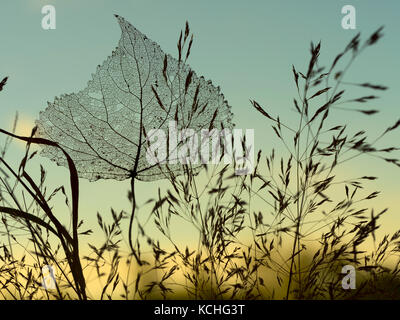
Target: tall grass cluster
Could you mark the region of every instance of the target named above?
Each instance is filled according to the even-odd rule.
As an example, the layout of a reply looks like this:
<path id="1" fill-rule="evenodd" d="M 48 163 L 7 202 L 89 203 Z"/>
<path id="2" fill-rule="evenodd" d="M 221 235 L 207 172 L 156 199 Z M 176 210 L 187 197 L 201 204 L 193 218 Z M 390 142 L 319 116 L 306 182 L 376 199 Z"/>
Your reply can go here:
<path id="1" fill-rule="evenodd" d="M 129 239 L 134 252 L 128 251 L 125 242 L 130 215 L 125 211 L 97 214 L 98 229 L 104 234 L 104 243 L 92 243 L 93 230 L 87 229 L 79 211 L 79 181 L 75 165 L 66 151 L 61 148 L 68 162 L 69 178 L 62 187 L 50 191 L 46 184 L 47 169 L 41 166 L 38 180 L 28 170 L 28 163 L 38 160 L 37 151 L 32 151 L 31 145 L 48 145 L 61 149 L 57 143 L 35 136 L 35 127 L 29 137 L 15 135 L 16 122 L 12 131 L 0 130 L 6 139 L 0 153 L 0 209 L 2 222 L 0 228 L 0 294 L 3 299 L 316 299 L 337 299 L 400 298 L 399 263 L 400 231 L 378 238 L 376 234 L 381 217 L 388 209 L 375 212 L 372 205 L 379 192 L 370 189 L 377 177 L 366 174 L 357 178 L 337 179 L 342 163 L 355 162 L 361 156 L 377 157 L 398 169 L 400 161 L 390 154 L 399 150 L 395 147 L 377 147 L 379 141 L 400 126 L 400 121 L 382 130 L 382 134 L 370 140 L 365 129 L 352 133 L 345 122 L 330 127 L 329 120 L 339 108 L 363 116 L 373 116 L 377 111 L 363 107 L 366 103 L 378 99 L 374 92 L 384 92 L 386 87 L 367 82 L 356 84 L 344 80 L 356 58 L 380 39 L 383 33 L 381 27 L 363 42 L 358 33 L 327 68 L 320 64 L 321 43 L 311 45 L 307 69 L 302 72 L 292 66 L 296 90 L 292 108 L 297 114 L 297 126 L 289 126 L 284 119 L 285 114 L 273 116 L 256 100 L 249 101 L 268 125 L 272 123 L 272 133 L 286 151 L 280 155 L 273 150 L 268 153 L 260 150 L 257 154 L 254 172 L 248 175 L 236 176 L 231 165 L 204 165 L 200 172 L 185 164 L 183 174 L 176 177 L 172 171 L 164 171 L 169 187 L 148 198 L 145 208 L 138 208 L 133 193 L 129 194 L 135 216 L 136 228 L 135 239 Z M 357 285 L 355 290 L 343 290 L 341 269 L 345 265 L 353 265 L 357 271 Z M 5 159 L 12 140 L 22 140 L 26 145 L 25 154 L 17 165 Z M 196 246 L 175 240 L 181 223 L 189 225 L 197 242 Z M 51 199 L 61 194 L 70 210 L 70 217 L 63 219 L 51 205 Z M 56 289 L 44 290 L 42 268 L 47 265 L 54 266 Z M 136 218 L 144 212 L 159 231 L 159 235 L 151 234 Z M 362 97 L 351 97 L 354 85 L 368 92 Z M 87 241 L 90 254 L 81 254 L 82 241 Z M 95 291 L 87 281 L 95 277 L 97 284 Z M 0 90 L 6 87 L 7 77 L 0 83 Z"/>

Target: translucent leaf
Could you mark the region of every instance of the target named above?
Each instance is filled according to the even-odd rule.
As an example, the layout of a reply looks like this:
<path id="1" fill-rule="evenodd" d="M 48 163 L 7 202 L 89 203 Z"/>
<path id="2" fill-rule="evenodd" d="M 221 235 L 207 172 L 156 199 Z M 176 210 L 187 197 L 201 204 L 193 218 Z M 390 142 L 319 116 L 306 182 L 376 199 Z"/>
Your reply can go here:
<path id="1" fill-rule="evenodd" d="M 140 180 L 149 181 L 157 180 L 164 177 L 165 165 L 151 165 L 147 159 L 145 150 L 148 146 L 147 133 L 154 129 L 162 129 L 167 135 L 170 121 L 176 121 L 178 131 L 189 127 L 199 134 L 202 129 L 217 128 L 232 128 L 230 107 L 217 87 L 202 77 L 198 77 L 184 62 L 164 53 L 158 45 L 143 34 L 120 16 L 116 16 L 122 31 L 118 46 L 106 60 L 96 70 L 86 88 L 77 93 L 62 95 L 41 112 L 38 122 L 38 135 L 59 143 L 70 155 L 76 165 L 80 177 L 94 181 L 100 179 L 111 179 L 122 180 L 134 177 Z M 46 145 L 41 154 L 63 166 L 67 165 L 65 158 L 58 149 Z M 182 171 L 182 164 L 168 164 L 168 168 L 177 175 Z"/>

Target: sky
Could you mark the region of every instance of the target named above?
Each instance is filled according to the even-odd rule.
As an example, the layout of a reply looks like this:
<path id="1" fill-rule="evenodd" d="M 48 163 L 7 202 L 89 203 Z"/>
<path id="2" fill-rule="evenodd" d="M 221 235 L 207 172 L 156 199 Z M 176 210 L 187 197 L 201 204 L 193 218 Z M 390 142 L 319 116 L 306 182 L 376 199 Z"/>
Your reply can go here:
<path id="1" fill-rule="evenodd" d="M 40 111 L 45 109 L 47 102 L 62 94 L 76 92 L 85 87 L 97 65 L 102 63 L 119 42 L 120 29 L 113 14 L 121 15 L 151 39 L 157 42 L 166 53 L 177 55 L 176 44 L 180 31 L 188 20 L 194 39 L 189 65 L 199 74 L 219 85 L 234 114 L 234 122 L 238 128 L 254 128 L 256 149 L 261 148 L 268 153 L 273 147 L 280 148 L 273 134 L 270 124 L 253 109 L 249 100 L 254 98 L 271 113 L 291 123 L 295 118 L 291 102 L 296 93 L 292 75 L 292 63 L 299 70 L 305 70 L 311 41 L 322 43 L 321 60 L 329 63 L 359 31 L 365 38 L 380 26 L 385 25 L 383 41 L 368 50 L 359 58 L 351 71 L 349 81 L 373 82 L 390 87 L 372 107 L 377 107 L 381 112 L 372 118 L 338 110 L 335 120 L 348 123 L 349 128 L 355 131 L 367 129 L 374 136 L 395 122 L 400 116 L 399 102 L 400 83 L 398 79 L 400 64 L 398 57 L 400 46 L 398 39 L 400 2 L 395 0 L 380 2 L 371 0 L 335 1 L 322 0 L 242 1 L 231 0 L 211 1 L 172 0 L 166 1 L 112 0 L 2 0 L 0 4 L 0 33 L 1 37 L 0 76 L 9 76 L 9 81 L 0 96 L 0 127 L 11 130 L 14 114 L 19 113 L 18 134 L 28 134 Z M 390 207 L 390 213 L 382 221 L 382 230 L 393 233 L 400 225 L 400 205 L 398 200 L 400 169 L 375 159 L 365 158 L 352 165 L 345 165 L 342 172 L 356 177 L 365 173 L 379 177 L 372 187 L 382 191 L 382 196 L 376 203 L 378 208 Z M 97 211 L 107 214 L 111 207 L 128 210 L 129 204 L 126 198 L 129 182 L 100 181 L 93 183 L 81 179 L 81 214 L 91 224 L 95 224 Z M 48 183 L 54 187 L 67 182 L 67 170 L 44 159 L 39 159 L 49 170 Z M 356 30 L 346 30 L 341 27 L 342 6 L 352 4 L 356 10 Z M 56 8 L 56 30 L 44 30 L 41 25 L 43 6 L 51 4 Z M 143 204 L 164 182 L 139 184 L 138 199 Z M 399 132 L 393 132 L 383 143 L 399 147 Z M 15 162 L 22 149 L 17 144 L 10 156 Z M 182 230 L 182 239 L 190 235 Z"/>

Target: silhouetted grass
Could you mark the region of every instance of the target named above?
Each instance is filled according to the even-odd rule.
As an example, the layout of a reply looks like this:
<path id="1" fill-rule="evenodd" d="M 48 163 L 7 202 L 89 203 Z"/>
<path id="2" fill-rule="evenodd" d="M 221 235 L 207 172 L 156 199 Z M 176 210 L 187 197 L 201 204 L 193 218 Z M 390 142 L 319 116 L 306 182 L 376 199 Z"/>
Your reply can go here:
<path id="1" fill-rule="evenodd" d="M 366 182 L 373 182 L 377 177 L 366 175 L 341 181 L 336 177 L 342 163 L 355 160 L 360 156 L 373 156 L 400 167 L 399 160 L 387 155 L 398 150 L 394 147 L 376 148 L 380 139 L 400 126 L 400 121 L 384 130 L 377 138 L 370 140 L 364 129 L 352 135 L 344 123 L 327 127 L 327 121 L 338 108 L 371 117 L 378 111 L 357 107 L 378 97 L 369 93 L 361 97 L 344 98 L 352 85 L 374 91 L 385 91 L 386 87 L 369 83 L 352 84 L 343 80 L 354 61 L 367 47 L 375 44 L 382 36 L 381 27 L 363 43 L 357 34 L 327 69 L 319 65 L 320 44 L 311 44 L 311 56 L 305 73 L 292 68 L 297 94 L 293 106 L 298 116 L 298 125 L 292 128 L 279 116 L 270 115 L 260 103 L 251 99 L 251 105 L 272 125 L 273 133 L 286 150 L 287 156 L 276 154 L 274 150 L 268 155 L 258 152 L 254 172 L 246 176 L 236 176 L 231 165 L 204 165 L 200 173 L 189 165 L 184 165 L 184 173 L 178 177 L 167 168 L 164 173 L 170 184 L 169 190 L 161 190 L 145 203 L 150 209 L 137 207 L 133 184 L 129 197 L 133 209 L 131 213 L 112 211 L 107 220 L 98 212 L 97 221 L 105 240 L 96 244 L 89 240 L 90 255 L 81 255 L 79 248 L 82 237 L 90 238 L 93 230 L 83 230 L 84 222 L 78 218 L 79 182 L 73 161 L 62 148 L 69 165 L 71 195 L 63 185 L 50 193 L 46 187 L 46 169 L 41 166 L 38 182 L 27 171 L 27 165 L 37 154 L 31 150 L 31 144 L 45 144 L 60 148 L 55 142 L 35 137 L 35 128 L 30 137 L 21 137 L 12 132 L 0 130 L 6 137 L 0 160 L 0 210 L 2 217 L 0 260 L 0 294 L 5 299 L 367 299 L 374 298 L 399 299 L 399 232 L 376 239 L 379 219 L 387 210 L 375 212 L 369 203 L 379 195 L 378 191 L 366 192 L 364 186 Z M 6 153 L 13 138 L 26 142 L 26 154 L 18 165 L 6 161 Z M 343 290 L 341 268 L 349 264 L 357 268 L 357 289 Z M 193 238 L 198 239 L 197 246 L 176 241 L 178 229 L 176 221 L 181 221 L 193 229 Z M 70 218 L 62 220 L 50 203 L 52 198 L 61 192 L 70 208 Z M 55 267 L 56 290 L 43 290 L 41 270 L 46 264 Z M 135 214 L 139 210 L 147 211 L 163 238 L 148 233 Z M 96 292 L 91 292 L 87 283 L 93 272 L 100 285 Z M 124 223 L 128 223 L 129 243 L 126 247 Z M 139 229 L 134 240 L 131 231 L 135 220 Z M 374 250 L 368 248 L 367 241 L 374 243 Z M 6 83 L 5 77 L 0 84 L 0 92 Z"/>

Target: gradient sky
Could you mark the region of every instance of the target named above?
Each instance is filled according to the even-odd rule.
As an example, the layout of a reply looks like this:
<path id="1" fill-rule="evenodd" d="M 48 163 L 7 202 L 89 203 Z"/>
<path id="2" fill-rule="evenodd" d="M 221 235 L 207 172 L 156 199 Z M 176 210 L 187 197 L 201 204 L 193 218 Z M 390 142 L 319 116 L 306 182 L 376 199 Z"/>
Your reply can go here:
<path id="1" fill-rule="evenodd" d="M 188 19 L 195 39 L 189 64 L 196 72 L 220 86 L 235 115 L 234 121 L 238 128 L 255 128 L 256 147 L 269 152 L 276 143 L 269 124 L 250 106 L 249 99 L 255 99 L 273 114 L 293 121 L 292 99 L 295 93 L 292 77 L 291 64 L 304 71 L 309 57 L 310 41 L 322 41 L 321 61 L 328 63 L 358 31 L 366 38 L 381 25 L 385 25 L 384 38 L 378 45 L 371 48 L 358 60 L 350 73 L 349 81 L 372 82 L 389 86 L 390 90 L 381 94 L 382 98 L 370 106 L 381 109 L 381 113 L 372 119 L 352 113 L 338 111 L 336 118 L 339 122 L 345 121 L 355 130 L 368 128 L 373 135 L 391 125 L 400 117 L 399 99 L 400 85 L 399 77 L 400 63 L 399 58 L 400 2 L 396 0 L 377 1 L 373 0 L 352 1 L 304 0 L 260 0 L 256 1 L 216 0 L 189 1 L 185 0 L 154 1 L 120 0 L 2 0 L 0 4 L 0 33 L 1 37 L 0 76 L 9 76 L 9 82 L 0 96 L 1 117 L 0 124 L 3 128 L 10 129 L 15 112 L 20 112 L 20 133 L 28 134 L 35 118 L 55 96 L 78 91 L 84 87 L 98 64 L 102 63 L 118 43 L 121 33 L 113 13 L 120 14 L 150 38 L 158 43 L 164 51 L 176 56 L 176 44 L 180 30 Z M 353 177 L 367 174 L 381 177 L 372 186 L 384 193 L 376 203 L 379 210 L 390 206 L 391 212 L 382 220 L 384 230 L 392 232 L 400 226 L 399 193 L 400 169 L 368 157 L 354 165 L 342 168 Z M 117 209 L 129 209 L 127 198 L 128 182 L 101 181 L 93 183 L 81 180 L 81 215 L 94 223 L 96 210 L 106 214 L 111 206 Z M 58 24 L 56 30 L 42 30 L 41 25 L 41 7 L 47 4 L 55 5 Z M 355 5 L 357 15 L 357 30 L 344 30 L 341 26 L 341 7 L 347 4 Z M 54 187 L 67 181 L 67 170 L 56 166 L 42 158 L 49 171 L 48 183 Z M 140 183 L 138 193 L 139 203 L 147 201 L 149 195 L 162 183 Z M 384 142 L 390 145 L 399 146 L 400 133 L 395 131 Z"/>

